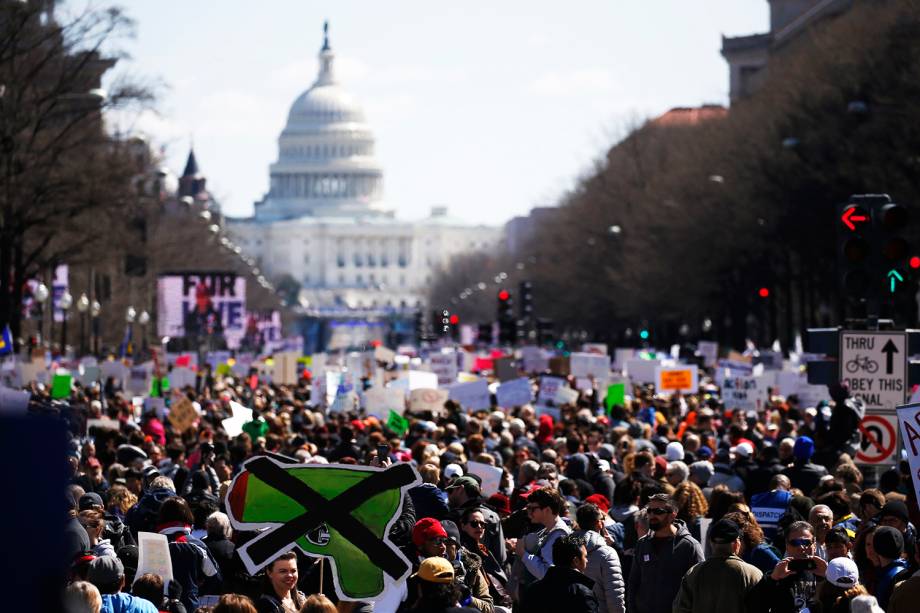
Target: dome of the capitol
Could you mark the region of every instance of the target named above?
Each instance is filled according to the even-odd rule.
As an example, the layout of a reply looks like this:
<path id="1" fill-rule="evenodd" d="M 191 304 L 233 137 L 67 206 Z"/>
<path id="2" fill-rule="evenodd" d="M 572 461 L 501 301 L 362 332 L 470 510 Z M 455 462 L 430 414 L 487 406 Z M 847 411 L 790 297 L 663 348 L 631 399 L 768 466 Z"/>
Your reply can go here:
<path id="1" fill-rule="evenodd" d="M 360 105 L 337 81 L 334 70 L 334 54 L 329 43 L 328 22 L 324 27 L 324 42 L 319 54 L 320 68 L 314 83 L 295 100 L 290 109 L 286 124 L 279 138 L 278 160 L 270 167 L 270 188 L 264 199 L 256 205 L 256 216 L 266 221 L 312 216 L 351 216 L 378 215 L 383 212 L 378 205 L 382 195 L 382 170 L 375 157 L 375 139 Z"/>

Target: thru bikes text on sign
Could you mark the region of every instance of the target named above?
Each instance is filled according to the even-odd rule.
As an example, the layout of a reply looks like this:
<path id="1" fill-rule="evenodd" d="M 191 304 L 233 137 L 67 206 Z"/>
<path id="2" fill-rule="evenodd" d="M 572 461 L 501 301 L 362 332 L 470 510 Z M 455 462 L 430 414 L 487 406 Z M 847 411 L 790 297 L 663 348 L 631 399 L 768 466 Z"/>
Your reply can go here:
<path id="1" fill-rule="evenodd" d="M 859 332 L 855 331 L 841 331 L 840 336 L 839 371 L 840 381 L 850 389 L 851 395 L 862 398 L 867 410 L 882 411 L 892 414 L 895 406 L 905 401 L 907 374 L 907 358 L 906 333 L 902 331 Z"/>

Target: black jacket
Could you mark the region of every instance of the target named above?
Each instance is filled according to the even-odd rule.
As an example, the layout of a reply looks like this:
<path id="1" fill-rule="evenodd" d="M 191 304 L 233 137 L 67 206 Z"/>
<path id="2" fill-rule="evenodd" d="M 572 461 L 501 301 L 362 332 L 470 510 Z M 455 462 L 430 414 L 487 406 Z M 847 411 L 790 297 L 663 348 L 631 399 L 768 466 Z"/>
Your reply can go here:
<path id="1" fill-rule="evenodd" d="M 807 605 L 811 611 L 821 610 L 816 597 L 817 587 L 816 576 L 807 572 L 795 574 L 778 581 L 774 580 L 770 575 L 764 575 L 760 582 L 749 591 L 746 600 L 748 613 L 794 613 Z"/>
<path id="2" fill-rule="evenodd" d="M 822 477 L 828 474 L 827 469 L 823 466 L 807 462 L 796 460 L 793 465 L 783 470 L 783 474 L 789 477 L 792 487 L 801 489 L 805 496 L 810 496 L 812 492 L 819 484 Z"/>
<path id="3" fill-rule="evenodd" d="M 598 611 L 598 601 L 593 591 L 594 581 L 574 569 L 553 566 L 548 569 L 544 578 L 533 583 L 525 592 L 521 609 L 530 613 L 594 613 Z"/>

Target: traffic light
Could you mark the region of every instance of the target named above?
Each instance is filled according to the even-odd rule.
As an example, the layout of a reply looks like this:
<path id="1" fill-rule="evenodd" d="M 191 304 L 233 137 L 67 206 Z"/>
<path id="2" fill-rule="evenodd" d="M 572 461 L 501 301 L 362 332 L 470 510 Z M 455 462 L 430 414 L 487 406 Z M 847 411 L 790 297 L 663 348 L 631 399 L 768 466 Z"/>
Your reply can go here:
<path id="1" fill-rule="evenodd" d="M 853 195 L 840 209 L 838 235 L 839 282 L 846 295 L 852 298 L 878 300 L 907 289 L 912 270 L 920 267 L 920 257 L 915 262 L 906 235 L 909 223 L 909 215 L 906 207 L 892 202 L 890 197 L 884 194 Z"/>
<path id="2" fill-rule="evenodd" d="M 766 287 L 761 287 L 758 291 L 758 296 L 763 299 L 769 298 L 770 294 L 770 290 Z"/>
<path id="3" fill-rule="evenodd" d="M 416 338 L 418 343 L 421 344 L 425 337 L 424 322 L 424 318 L 421 310 L 415 312 L 414 317 L 414 329 Z"/>
<path id="4" fill-rule="evenodd" d="M 513 313 L 513 301 L 510 292 L 504 289 L 498 291 L 497 300 L 497 319 L 499 327 L 499 343 L 502 345 L 514 345 L 517 335 L 517 331 L 516 319 Z"/>
<path id="5" fill-rule="evenodd" d="M 532 320 L 534 312 L 533 309 L 533 302 L 532 283 L 529 281 L 522 281 L 519 285 L 519 298 L 520 302 L 519 309 L 519 316 L 521 320 L 528 321 Z"/>
<path id="6" fill-rule="evenodd" d="M 449 322 L 450 336 L 453 341 L 459 341 L 459 330 L 460 320 L 458 314 L 450 314 L 448 320 Z"/>
<path id="7" fill-rule="evenodd" d="M 553 342 L 555 334 L 554 333 L 554 323 L 552 320 L 544 318 L 538 318 L 536 321 L 536 328 L 537 344 L 542 346 Z"/>
<path id="8" fill-rule="evenodd" d="M 483 323 L 478 324 L 477 339 L 478 344 L 491 345 L 493 337 L 493 324 Z"/>

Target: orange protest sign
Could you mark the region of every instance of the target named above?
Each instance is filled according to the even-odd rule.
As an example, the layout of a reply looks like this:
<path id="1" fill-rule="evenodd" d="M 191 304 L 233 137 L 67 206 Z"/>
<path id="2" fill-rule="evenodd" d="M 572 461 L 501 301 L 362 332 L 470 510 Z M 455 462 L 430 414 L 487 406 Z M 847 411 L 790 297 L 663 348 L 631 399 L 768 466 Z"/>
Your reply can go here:
<path id="1" fill-rule="evenodd" d="M 670 368 L 662 367 L 656 368 L 656 393 L 667 393 L 680 391 L 682 392 L 693 393 L 697 391 L 698 381 L 698 374 L 696 366 L 683 366 Z"/>

